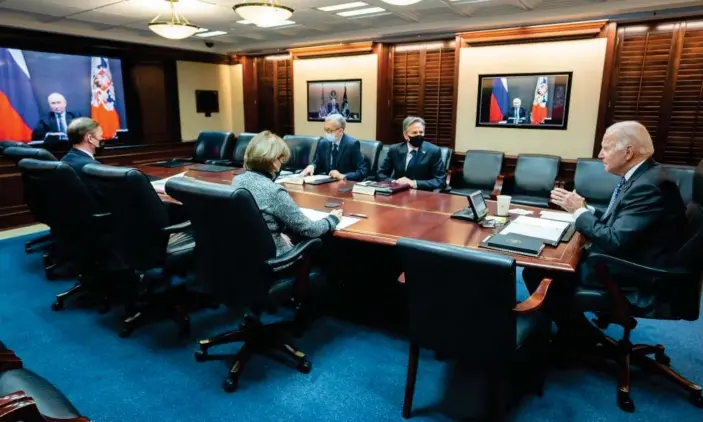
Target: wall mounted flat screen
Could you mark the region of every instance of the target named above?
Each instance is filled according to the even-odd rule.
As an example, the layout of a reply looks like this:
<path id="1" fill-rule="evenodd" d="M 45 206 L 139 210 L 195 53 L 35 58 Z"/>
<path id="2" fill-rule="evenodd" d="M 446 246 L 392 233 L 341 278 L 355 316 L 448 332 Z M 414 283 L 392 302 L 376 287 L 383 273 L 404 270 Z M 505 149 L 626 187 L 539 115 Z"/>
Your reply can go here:
<path id="1" fill-rule="evenodd" d="M 196 100 L 196 113 L 204 113 L 208 118 L 211 113 L 219 113 L 219 98 L 218 91 L 214 90 L 195 90 Z"/>
<path id="2" fill-rule="evenodd" d="M 340 114 L 344 116 L 349 123 L 360 123 L 362 119 L 362 110 L 361 106 L 362 94 L 362 84 L 360 79 L 347 80 L 307 81 L 308 95 L 308 121 L 324 121 L 327 116 L 333 114 Z"/>
<path id="3" fill-rule="evenodd" d="M 77 117 L 90 117 L 101 123 L 104 139 L 112 139 L 118 130 L 127 128 L 127 122 L 121 63 L 119 59 L 97 56 L 71 55 L 0 47 L 0 139 L 25 142 L 40 141 L 49 138 L 65 141 L 68 126 Z"/>
<path id="4" fill-rule="evenodd" d="M 569 112 L 570 93 L 573 77 L 572 72 L 545 72 L 541 73 L 486 75 L 479 75 L 478 100 L 476 126 L 521 129 L 547 129 L 566 130 Z"/>

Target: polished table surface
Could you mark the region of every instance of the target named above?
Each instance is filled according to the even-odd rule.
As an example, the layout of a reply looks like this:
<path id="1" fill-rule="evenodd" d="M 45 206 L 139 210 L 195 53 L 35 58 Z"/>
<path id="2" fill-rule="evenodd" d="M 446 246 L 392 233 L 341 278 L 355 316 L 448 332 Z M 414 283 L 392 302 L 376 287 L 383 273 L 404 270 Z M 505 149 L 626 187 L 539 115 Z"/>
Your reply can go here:
<path id="1" fill-rule="evenodd" d="M 331 200 L 342 203 L 344 214 L 357 213 L 364 214 L 369 217 L 345 229 L 336 231 L 334 236 L 367 242 L 394 245 L 399 237 L 411 238 L 479 249 L 479 243 L 489 235 L 497 232 L 500 228 L 484 228 L 474 223 L 450 218 L 453 213 L 467 207 L 466 197 L 422 191 L 411 190 L 388 196 L 355 194 L 350 191 L 340 192 L 342 188 L 353 186 L 354 182 L 340 181 L 321 185 L 283 185 L 300 207 L 325 210 L 325 204 Z M 584 238 L 576 232 L 569 242 L 562 242 L 556 247 L 546 246 L 538 258 L 515 254 L 511 255 L 516 259 L 518 265 L 570 272 L 575 271 L 581 256 Z M 207 172 L 191 170 L 187 167 L 165 168 L 143 165 L 136 167 L 146 174 L 163 178 L 186 172 L 186 176 L 212 183 L 231 184 L 232 178 L 245 171 L 241 168 L 223 172 Z M 533 216 L 539 216 L 540 208 L 510 206 L 533 211 Z M 495 201 L 487 201 L 491 214 L 495 213 L 496 206 Z M 166 200 L 172 200 L 166 195 L 161 196 Z M 511 214 L 510 219 L 518 217 Z"/>

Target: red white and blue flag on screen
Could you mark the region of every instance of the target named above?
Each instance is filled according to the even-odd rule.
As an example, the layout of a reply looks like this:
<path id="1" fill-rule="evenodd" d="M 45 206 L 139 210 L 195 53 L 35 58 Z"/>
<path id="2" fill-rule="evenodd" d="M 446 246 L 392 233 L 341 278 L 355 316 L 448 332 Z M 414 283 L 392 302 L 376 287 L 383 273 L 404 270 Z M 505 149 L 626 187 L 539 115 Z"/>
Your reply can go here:
<path id="1" fill-rule="evenodd" d="M 100 123 L 103 129 L 103 137 L 107 139 L 113 138 L 116 132 L 120 127 L 119 116 L 115 107 L 116 103 L 115 92 L 108 59 L 103 57 L 92 57 L 91 62 L 91 78 L 92 82 L 91 111 L 91 117 Z"/>
<path id="2" fill-rule="evenodd" d="M 22 141 L 27 142 L 31 140 L 32 127 L 38 123 L 40 119 L 38 104 L 31 84 L 29 72 L 22 51 L 16 49 L 0 48 L 0 140 Z"/>
<path id="3" fill-rule="evenodd" d="M 537 80 L 531 115 L 531 122 L 534 124 L 542 124 L 548 114 L 547 106 L 548 96 L 548 79 L 544 76 L 540 76 Z"/>
<path id="4" fill-rule="evenodd" d="M 496 78 L 493 79 L 493 85 L 491 97 L 489 119 L 492 124 L 503 120 L 503 116 L 507 113 L 510 105 L 507 82 L 507 78 Z"/>

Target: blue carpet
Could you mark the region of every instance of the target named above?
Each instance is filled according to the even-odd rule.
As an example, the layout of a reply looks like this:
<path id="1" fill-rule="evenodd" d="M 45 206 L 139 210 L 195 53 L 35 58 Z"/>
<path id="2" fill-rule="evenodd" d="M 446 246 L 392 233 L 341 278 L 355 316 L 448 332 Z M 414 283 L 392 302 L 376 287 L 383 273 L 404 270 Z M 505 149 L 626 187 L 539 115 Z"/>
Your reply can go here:
<path id="1" fill-rule="evenodd" d="M 71 300 L 63 312 L 49 310 L 54 295 L 70 287 L 71 281 L 48 281 L 44 278 L 40 255 L 25 255 L 23 245 L 28 237 L 0 241 L 0 338 L 22 358 L 27 366 L 50 380 L 74 402 L 81 412 L 97 421 L 201 421 L 400 421 L 407 361 L 408 345 L 406 340 L 387 331 L 328 317 L 318 320 L 298 345 L 309 354 L 314 366 L 310 375 L 304 375 L 264 357 L 254 357 L 244 372 L 238 393 L 226 394 L 221 388 L 221 382 L 228 368 L 225 361 L 195 363 L 193 356 L 196 340 L 234 328 L 235 315 L 224 309 L 193 314 L 191 338 L 178 339 L 174 325 L 169 320 L 140 328 L 128 339 L 118 338 L 119 310 L 102 315 Z M 633 397 L 638 409 L 634 415 L 625 414 L 616 407 L 616 383 L 609 375 L 585 369 L 550 370 L 543 399 L 527 394 L 512 412 L 511 420 L 520 421 L 690 421 L 703 419 L 703 412 L 689 404 L 684 394 L 663 380 L 635 372 L 633 376 Z M 461 376 L 452 364 L 435 360 L 431 354 L 423 352 L 418 379 L 413 421 L 453 421 L 480 401 L 472 388 L 473 379 Z M 695 381 L 703 382 L 703 323 L 642 321 L 633 335 L 634 342 L 661 343 L 667 347 L 675 368 Z M 237 344 L 212 349 L 212 353 L 235 353 Z"/>

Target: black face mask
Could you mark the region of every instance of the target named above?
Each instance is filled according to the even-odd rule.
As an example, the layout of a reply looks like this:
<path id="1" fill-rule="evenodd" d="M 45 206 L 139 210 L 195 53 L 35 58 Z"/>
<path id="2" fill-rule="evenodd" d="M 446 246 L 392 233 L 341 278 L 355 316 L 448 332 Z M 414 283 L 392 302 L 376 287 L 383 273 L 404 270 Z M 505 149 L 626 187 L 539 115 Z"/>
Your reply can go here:
<path id="1" fill-rule="evenodd" d="M 414 147 L 419 148 L 422 144 L 424 140 L 424 139 L 423 135 L 418 135 L 414 136 L 410 136 L 409 139 L 409 143 Z"/>

